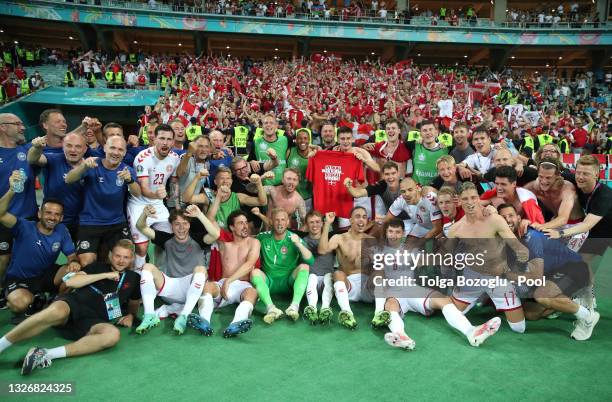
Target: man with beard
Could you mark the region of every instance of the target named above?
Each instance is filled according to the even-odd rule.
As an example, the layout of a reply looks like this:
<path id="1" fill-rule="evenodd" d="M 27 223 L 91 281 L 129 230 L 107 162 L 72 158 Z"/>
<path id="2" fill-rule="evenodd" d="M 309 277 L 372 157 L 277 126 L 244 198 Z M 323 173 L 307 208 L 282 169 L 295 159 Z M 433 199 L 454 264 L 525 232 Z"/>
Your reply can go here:
<path id="1" fill-rule="evenodd" d="M 42 112 L 39 119 L 40 125 L 45 133 L 46 143 L 46 151 L 61 153 L 63 149 L 61 149 L 63 140 L 66 135 L 67 125 L 65 118 L 59 109 L 47 109 Z"/>
<path id="2" fill-rule="evenodd" d="M 290 228 L 297 229 L 303 224 L 306 213 L 305 201 L 296 190 L 299 184 L 299 172 L 294 168 L 287 168 L 283 173 L 282 184 L 275 187 L 265 186 L 270 199 L 268 204 L 270 211 L 275 208 L 281 208 L 285 210 L 289 216 L 291 223 Z"/>
<path id="3" fill-rule="evenodd" d="M 149 239 L 164 249 L 165 253 L 163 260 L 158 263 L 163 272 L 153 264 L 145 264 L 142 271 L 140 284 L 144 310 L 144 317 L 136 332 L 142 334 L 159 324 L 160 320 L 154 309 L 154 300 L 159 295 L 166 303 L 183 305 L 175 321 L 173 329 L 178 335 L 183 334 L 188 325 L 204 333 L 199 325 L 200 321 L 199 317 L 191 314 L 202 293 L 207 276 L 206 265 L 208 246 L 214 242 L 219 236 L 219 229 L 207 219 L 197 206 L 193 205 L 188 206 L 185 211 L 175 210 L 168 218 L 171 228 L 172 234 L 153 229 L 147 224 L 148 218 L 154 218 L 158 208 L 154 205 L 146 205 L 136 224 L 138 229 Z M 202 239 L 193 239 L 189 234 L 190 218 L 198 219 L 208 232 Z"/>
<path id="4" fill-rule="evenodd" d="M 599 322 L 600 314 L 569 299 L 590 284 L 590 275 L 588 267 L 579 254 L 567 248 L 562 241 L 547 238 L 543 233 L 530 228 L 522 237 L 519 230 L 520 218 L 511 204 L 503 204 L 498 209 L 499 213 L 506 221 L 511 230 L 529 249 L 528 272 L 508 272 L 504 275 L 517 283 L 519 276 L 524 276 L 530 279 L 543 280 L 544 285 L 533 289 L 533 296 L 538 305 L 525 305 L 525 313 L 528 319 L 536 320 L 557 311 L 572 314 L 577 318 L 575 328 L 571 335 L 573 339 L 582 341 L 589 339 L 595 326 Z"/>
<path id="5" fill-rule="evenodd" d="M 122 136 L 113 136 L 107 139 L 105 146 L 106 157 L 100 161 L 97 157 L 89 157 L 70 171 L 64 179 L 67 184 L 75 183 L 83 180 L 84 196 L 83 207 L 79 215 L 79 227 L 77 235 L 77 252 L 81 265 L 85 266 L 95 261 L 100 243 L 104 242 L 109 248 L 121 239 L 131 240 L 130 231 L 125 218 L 123 204 L 129 188 L 130 194 L 140 195 L 140 186 L 135 179 L 136 174 L 133 168 L 129 167 L 122 161 L 126 153 L 126 143 Z"/>
<path id="6" fill-rule="evenodd" d="M 545 158 L 538 164 L 538 178 L 534 181 L 526 185 L 525 189 L 532 191 L 536 196 L 539 202 L 555 216 L 552 219 L 542 224 L 533 222 L 530 226 L 535 229 L 541 231 L 548 229 L 553 229 L 566 230 L 579 223 L 585 217 L 578 201 L 575 186 L 571 182 L 564 180 L 560 173 L 560 168 L 557 160 L 550 158 Z M 580 248 L 588 236 L 588 232 L 575 234 L 568 242 L 568 247 L 572 250 L 578 252 Z"/>
<path id="7" fill-rule="evenodd" d="M 168 222 L 169 212 L 163 201 L 167 198 L 166 184 L 170 178 L 171 186 L 178 187 L 178 182 L 176 176 L 176 171 L 180 158 L 172 149 L 174 142 L 174 131 L 169 125 L 161 124 L 156 127 L 155 132 L 154 146 L 139 153 L 136 157 L 134 164 L 142 194 L 136 195 L 131 193 L 127 205 L 127 215 L 133 239 L 136 246 L 135 268 L 138 272 L 144 266 L 148 245 L 148 239 L 136 228 L 136 222 L 147 205 L 152 205 L 156 207 L 156 212 L 154 216 L 149 217 L 149 223 L 159 230 L 171 233 L 171 229 Z M 172 192 L 178 197 L 178 189 L 174 188 Z"/>
<path id="8" fill-rule="evenodd" d="M 603 255 L 608 247 L 612 236 L 612 189 L 599 181 L 599 161 L 591 155 L 585 155 L 578 160 L 575 173 L 578 199 L 579 204 L 586 216 L 581 223 L 565 230 L 546 229 L 545 231 L 552 239 L 570 237 L 578 233 L 589 232 L 588 240 L 580 252 Z"/>
<path id="9" fill-rule="evenodd" d="M 28 161 L 36 166 L 46 167 L 47 172 L 43 190 L 45 198 L 53 198 L 62 201 L 64 206 L 62 223 L 67 227 L 71 235 L 72 239 L 76 240 L 77 236 L 78 222 L 78 216 L 82 208 L 84 189 L 82 183 L 78 182 L 67 184 L 64 179 L 68 172 L 78 165 L 83 162 L 83 157 L 87 149 L 85 138 L 79 134 L 71 133 L 65 137 L 62 146 L 65 153 L 61 154 L 53 153 L 43 154 L 43 149 L 46 141 L 45 137 L 37 137 L 32 142 L 32 146 L 28 153 Z"/>
<path id="10" fill-rule="evenodd" d="M 375 144 L 372 143 L 363 145 L 363 148 L 367 149 L 376 160 L 380 167 L 382 168 L 384 164 L 389 161 L 393 161 L 397 164 L 399 172 L 399 177 L 404 177 L 406 174 L 406 169 L 407 161 L 411 159 L 411 154 L 404 143 L 401 140 L 400 122 L 396 119 L 390 119 L 386 121 L 385 130 L 387 137 L 386 141 L 381 141 Z"/>
<path id="11" fill-rule="evenodd" d="M 322 123 L 321 128 L 321 148 L 324 150 L 333 150 L 337 145 L 337 137 L 336 128 L 333 123 L 327 121 Z"/>
<path id="12" fill-rule="evenodd" d="M 18 116 L 8 113 L 1 113 L 0 118 L 0 161 L 0 177 L 5 178 L 9 177 L 13 171 L 23 169 L 25 175 L 24 190 L 13 197 L 9 207 L 9 212 L 18 218 L 31 219 L 35 218 L 37 211 L 35 188 L 35 174 L 31 166 L 27 161 L 26 155 L 28 151 L 27 145 L 23 145 L 25 141 L 25 126 Z M 0 224 L 0 308 L 5 308 L 6 302 L 4 298 L 3 280 L 5 271 L 12 253 L 13 237 L 10 230 Z M 6 193 L 10 187 L 7 180 L 0 180 L 0 194 Z"/>
<path id="13" fill-rule="evenodd" d="M 299 317 L 299 305 L 307 286 L 309 271 L 309 267 L 314 261 L 313 255 L 304 242 L 298 235 L 287 230 L 289 223 L 289 216 L 285 210 L 277 208 L 272 210 L 271 215 L 274 230 L 260 233 L 255 237 L 261 242 L 261 269 L 254 269 L 251 274 L 251 281 L 255 287 L 260 298 L 266 307 L 266 313 L 263 319 L 266 323 L 271 324 L 282 316 L 283 312 L 275 306 L 271 298 L 270 294 L 292 294 L 292 300 L 290 306 L 285 310 L 285 314 L 295 322 Z"/>
<path id="14" fill-rule="evenodd" d="M 208 280 L 204 286 L 203 294 L 200 299 L 199 316 L 195 317 L 198 321 L 197 325 L 203 334 L 210 336 L 214 332 L 210 323 L 213 310 L 232 304 L 238 304 L 232 321 L 223 333 L 224 337 L 229 338 L 248 331 L 252 325 L 251 314 L 258 297 L 256 290 L 249 281 L 250 275 L 260 257 L 260 242 L 256 239 L 251 237 L 246 214 L 240 210 L 232 212 L 228 217 L 227 226 L 230 232 L 222 231 L 218 241 L 222 263 L 222 279 L 216 282 Z"/>
<path id="15" fill-rule="evenodd" d="M 231 164 L 233 155 L 230 155 L 229 150 L 225 148 L 224 135 L 220 131 L 215 129 L 210 132 L 209 136 L 212 147 L 211 148 L 211 153 L 209 157 L 209 170 L 211 177 L 215 177 L 218 168 L 221 167 L 229 168 Z"/>
<path id="16" fill-rule="evenodd" d="M 179 164 L 176 170 L 176 174 L 179 180 L 179 189 L 182 194 L 195 177 L 200 175 L 198 173 L 205 170 L 208 171 L 209 165 L 208 158 L 211 151 L 211 146 L 210 139 L 205 135 L 201 135 L 196 137 L 190 142 L 186 153 L 182 156 Z M 199 194 L 203 187 L 211 187 L 209 182 L 210 176 L 206 176 L 197 182 L 194 191 Z M 188 204 L 179 196 L 180 204 L 180 208 L 184 208 Z"/>
<path id="17" fill-rule="evenodd" d="M 403 212 L 407 214 L 409 218 L 404 221 L 405 225 L 405 234 L 411 237 L 423 239 L 435 238 L 442 231 L 442 217 L 440 211 L 437 206 L 436 193 L 430 192 L 423 195 L 420 186 L 416 183 L 414 179 L 407 177 L 402 180 L 400 184 L 400 197 L 397 198 L 390 207 L 385 218 L 385 223 L 396 217 L 397 217 Z"/>
<path id="18" fill-rule="evenodd" d="M 453 143 L 454 145 L 449 154 L 453 157 L 456 162 L 459 163 L 463 162 L 468 156 L 474 153 L 474 151 L 470 144 L 468 140 L 468 127 L 466 123 L 462 122 L 459 122 L 454 125 L 453 130 Z"/>
<path id="19" fill-rule="evenodd" d="M 346 233 L 334 235 L 329 239 L 329 232 L 332 224 L 335 219 L 335 214 L 331 212 L 326 213 L 318 250 L 321 256 L 335 251 L 340 268 L 333 273 L 335 295 L 341 310 L 338 316 L 339 323 L 349 329 L 355 329 L 357 324 L 350 306 L 350 301 L 358 301 L 370 303 L 374 301 L 374 296 L 366 284 L 369 276 L 367 272 L 362 271 L 361 256 L 362 241 L 373 237 L 365 233 L 367 226 L 367 211 L 362 207 L 354 207 L 350 215 L 350 228 Z M 387 325 L 389 319 L 389 314 L 384 312 L 384 299 L 376 299 L 375 312 L 372 322 L 375 326 Z"/>
<path id="20" fill-rule="evenodd" d="M 306 180 L 305 174 L 308 166 L 308 159 L 312 154 L 310 147 L 310 136 L 309 132 L 303 129 L 298 129 L 296 133 L 295 142 L 295 146 L 289 149 L 287 153 L 287 167 L 295 169 L 299 175 L 299 182 L 297 187 L 297 191 L 304 200 L 309 210 L 312 205 L 312 186 L 310 182 Z"/>
<path id="21" fill-rule="evenodd" d="M 67 273 L 63 278 L 64 284 L 76 291 L 58 297 L 48 308 L 26 319 L 0 339 L 0 353 L 15 343 L 31 338 L 52 326 L 56 327 L 63 337 L 73 341 L 66 345 L 48 349 L 35 346 L 29 350 L 22 364 L 21 375 L 28 375 L 35 369 L 49 367 L 54 359 L 79 356 L 94 353 L 114 346 L 120 339 L 120 331 L 112 324 L 128 327 L 132 326 L 140 304 L 139 279 L 138 275 L 129 269 L 133 260 L 133 243 L 128 240 L 120 240 L 112 249 L 110 256 L 110 263 L 94 263 L 77 272 Z M 105 299 L 105 295 L 115 295 L 111 310 Z"/>
<path id="22" fill-rule="evenodd" d="M 20 171 L 14 171 L 9 178 L 9 189 L 0 200 L 0 224 L 9 229 L 14 237 L 14 252 L 9 264 L 6 274 L 6 298 L 9 309 L 15 314 L 25 312 L 32 303 L 36 294 L 44 292 L 57 293 L 62 282 L 62 277 L 69 272 L 75 272 L 81 269 L 75 253 L 74 245 L 66 227 L 60 223 L 63 216 L 63 206 L 60 201 L 49 199 L 43 203 L 38 214 L 39 222 L 34 222 L 19 218 L 8 212 L 10 202 L 15 194 L 14 189 L 22 178 Z M 67 265 L 60 267 L 54 264 L 59 255 L 60 251 L 69 258 Z"/>
<path id="23" fill-rule="evenodd" d="M 407 148 L 411 151 L 413 164 L 414 167 L 412 176 L 417 183 L 422 186 L 429 185 L 437 174 L 436 161 L 443 155 L 448 155 L 448 149 L 442 145 L 437 140 L 438 134 L 438 130 L 434 122 L 430 120 L 424 120 L 421 124 L 421 142 L 417 141 L 406 141 Z"/>
<path id="24" fill-rule="evenodd" d="M 405 332 L 403 317 L 407 312 L 412 312 L 427 316 L 432 315 L 436 310 L 440 310 L 449 325 L 463 334 L 471 345 L 477 347 L 489 337 L 496 333 L 501 323 L 500 317 L 495 317 L 484 324 L 474 327 L 466 317 L 459 311 L 450 298 L 435 290 L 419 285 L 411 286 L 407 289 L 403 286 L 381 286 L 382 280 L 378 285 L 383 287 L 379 291 L 386 294 L 385 311 L 389 313 L 390 317 L 388 325 L 390 331 L 384 337 L 386 343 L 391 346 L 407 350 L 413 350 L 416 344 Z M 403 222 L 398 219 L 394 219 L 385 224 L 383 239 L 385 243 L 381 254 L 385 256 L 402 252 Z M 395 283 L 408 277 L 415 278 L 415 267 L 410 264 L 403 264 L 394 260 L 394 264 L 384 264 L 383 273 L 383 278 L 391 283 Z M 403 295 L 409 295 L 409 297 L 396 297 L 399 292 Z M 377 285 L 377 281 L 373 283 Z"/>

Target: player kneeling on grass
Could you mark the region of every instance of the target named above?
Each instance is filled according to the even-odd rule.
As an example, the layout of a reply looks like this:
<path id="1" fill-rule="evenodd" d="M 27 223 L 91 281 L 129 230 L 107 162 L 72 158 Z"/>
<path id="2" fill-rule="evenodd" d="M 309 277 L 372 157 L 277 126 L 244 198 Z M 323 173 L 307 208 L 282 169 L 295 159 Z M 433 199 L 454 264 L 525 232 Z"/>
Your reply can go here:
<path id="1" fill-rule="evenodd" d="M 222 262 L 222 279 L 217 282 L 209 281 L 205 283 L 203 295 L 200 299 L 200 311 L 202 332 L 206 335 L 212 335 L 213 330 L 210 324 L 211 316 L 214 308 L 220 308 L 232 304 L 238 304 L 232 321 L 223 333 L 224 337 L 232 337 L 248 331 L 252 327 L 252 322 L 249 318 L 257 300 L 257 291 L 250 285 L 249 276 L 258 260 L 260 252 L 260 244 L 258 240 L 249 236 L 249 227 L 246 214 L 240 210 L 235 210 L 228 216 L 226 224 L 232 234 L 222 230 L 218 241 Z"/>
<path id="2" fill-rule="evenodd" d="M 136 333 L 141 334 L 146 332 L 160 323 L 160 319 L 154 309 L 154 301 L 156 296 L 160 296 L 168 303 L 184 305 L 174 324 L 174 331 L 179 335 L 184 333 L 187 325 L 205 333 L 201 327 L 201 316 L 191 313 L 202 294 L 207 275 L 206 264 L 208 245 L 214 242 L 219 236 L 219 228 L 210 222 L 197 206 L 189 205 L 185 211 L 176 210 L 171 213 L 169 219 L 173 234 L 155 230 L 147 226 L 147 218 L 155 215 L 157 209 L 152 205 L 148 205 L 144 209 L 136 224 L 141 233 L 156 244 L 165 250 L 165 256 L 160 265 L 164 268 L 164 272 L 160 271 L 155 265 L 147 263 L 142 268 L 140 287 L 143 297 L 144 315 L 142 323 L 136 328 Z M 197 218 L 208 232 L 201 240 L 192 239 L 189 234 L 190 224 L 190 218 Z"/>
<path id="3" fill-rule="evenodd" d="M 496 317 L 475 328 L 464 315 L 459 311 L 450 298 L 433 289 L 414 285 L 414 286 L 393 287 L 387 288 L 387 292 L 400 293 L 409 297 L 387 297 L 384 309 L 390 313 L 390 321 L 388 325 L 390 332 L 385 335 L 384 339 L 391 346 L 409 350 L 415 349 L 415 342 L 405 333 L 403 315 L 408 312 L 414 312 L 428 317 L 436 310 L 441 310 L 448 324 L 463 334 L 472 346 L 478 346 L 490 336 L 496 333 L 501 323 L 500 317 Z M 398 219 L 393 219 L 385 224 L 386 247 L 382 250 L 384 255 L 394 255 L 400 250 L 404 229 L 404 223 Z M 414 278 L 415 274 L 414 267 L 410 265 L 399 265 L 395 263 L 384 266 L 384 279 L 402 280 L 405 276 Z"/>
<path id="4" fill-rule="evenodd" d="M 37 368 L 45 368 L 50 366 L 53 359 L 91 354 L 111 347 L 119 342 L 120 332 L 112 323 L 123 326 L 131 327 L 140 304 L 139 275 L 130 270 L 134 259 L 134 244 L 128 240 L 120 240 L 113 248 L 110 254 L 110 263 L 96 262 L 85 267 L 82 271 L 66 274 L 63 279 L 64 283 L 76 291 L 58 297 L 50 306 L 25 320 L 0 339 L 0 353 L 15 343 L 35 336 L 52 326 L 56 326 L 62 336 L 76 342 L 50 349 L 34 347 L 29 350 L 23 362 L 21 373 L 27 375 Z"/>
<path id="5" fill-rule="evenodd" d="M 271 213 L 273 230 L 258 234 L 257 238 L 261 244 L 261 259 L 262 269 L 254 269 L 251 274 L 251 281 L 257 290 L 259 296 L 265 305 L 267 310 L 264 321 L 270 324 L 282 316 L 283 312 L 273 304 L 270 294 L 293 294 L 291 305 L 285 310 L 285 314 L 295 322 L 299 317 L 299 305 L 307 286 L 309 271 L 309 266 L 313 263 L 314 259 L 312 254 L 303 241 L 298 235 L 287 230 L 289 223 L 289 217 L 286 211 L 280 208 L 274 208 Z"/>
<path id="6" fill-rule="evenodd" d="M 366 284 L 369 275 L 362 270 L 361 257 L 362 240 L 374 238 L 365 233 L 368 225 L 367 212 L 363 207 L 354 207 L 350 214 L 350 227 L 347 233 L 333 235 L 330 240 L 328 233 L 335 218 L 335 213 L 327 211 L 318 249 L 319 254 L 327 254 L 335 250 L 340 269 L 333 273 L 335 295 L 341 310 L 338 316 L 338 320 L 340 324 L 350 329 L 356 329 L 357 323 L 350 307 L 350 301 L 359 301 L 369 303 L 375 301 L 375 314 L 371 324 L 376 327 L 387 325 L 389 321 L 389 314 L 384 309 L 384 298 L 375 298 Z"/>

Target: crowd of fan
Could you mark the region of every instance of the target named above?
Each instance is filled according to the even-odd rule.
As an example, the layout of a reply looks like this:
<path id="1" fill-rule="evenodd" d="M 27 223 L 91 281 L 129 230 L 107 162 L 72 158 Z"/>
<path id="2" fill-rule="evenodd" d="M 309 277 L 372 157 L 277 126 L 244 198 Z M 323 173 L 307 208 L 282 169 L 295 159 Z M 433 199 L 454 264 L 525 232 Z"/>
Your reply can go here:
<path id="1" fill-rule="evenodd" d="M 519 9 L 511 9 L 507 10 L 507 21 L 515 26 L 524 28 L 529 27 L 557 27 L 561 24 L 574 28 L 579 28 L 587 24 L 597 28 L 602 21 L 595 5 L 593 4 L 581 7 L 578 3 L 574 2 L 567 9 L 562 2 L 557 7 L 543 6 L 539 8 L 523 10 Z"/>
<path id="2" fill-rule="evenodd" d="M 0 43 L 0 49 L 1 53 L 0 58 L 0 105 L 26 95 L 44 87 L 45 81 L 38 71 L 29 68 L 41 65 L 43 61 L 40 48 L 27 47 L 17 44 L 10 46 Z M 26 71 L 26 67 L 30 69 L 30 74 Z"/>

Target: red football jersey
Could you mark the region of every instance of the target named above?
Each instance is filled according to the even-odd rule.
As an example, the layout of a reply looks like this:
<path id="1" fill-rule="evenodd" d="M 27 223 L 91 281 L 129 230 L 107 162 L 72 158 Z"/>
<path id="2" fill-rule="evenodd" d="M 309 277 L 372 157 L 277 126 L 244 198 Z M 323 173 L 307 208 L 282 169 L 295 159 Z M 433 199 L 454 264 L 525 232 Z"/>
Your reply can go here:
<path id="1" fill-rule="evenodd" d="M 364 171 L 362 162 L 357 159 L 352 153 L 348 153 L 336 151 L 319 151 L 309 160 L 306 174 L 306 178 L 312 183 L 314 208 L 322 213 L 331 212 L 335 212 L 336 216 L 346 218 L 350 218 L 350 212 L 353 207 L 353 198 L 348 192 L 344 184 L 345 178 L 350 178 L 355 181 L 364 182 Z"/>

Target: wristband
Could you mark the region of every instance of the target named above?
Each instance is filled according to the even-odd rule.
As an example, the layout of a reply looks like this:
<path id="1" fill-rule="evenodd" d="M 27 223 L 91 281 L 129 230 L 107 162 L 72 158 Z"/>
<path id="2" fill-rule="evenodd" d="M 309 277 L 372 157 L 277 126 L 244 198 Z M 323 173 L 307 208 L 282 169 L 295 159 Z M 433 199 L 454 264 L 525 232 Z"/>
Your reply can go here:
<path id="1" fill-rule="evenodd" d="M 72 277 L 76 275 L 77 274 L 73 272 L 69 272 L 71 273 L 68 273 L 62 277 L 62 282 L 64 282 L 64 283 Z"/>

